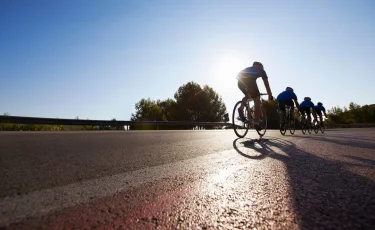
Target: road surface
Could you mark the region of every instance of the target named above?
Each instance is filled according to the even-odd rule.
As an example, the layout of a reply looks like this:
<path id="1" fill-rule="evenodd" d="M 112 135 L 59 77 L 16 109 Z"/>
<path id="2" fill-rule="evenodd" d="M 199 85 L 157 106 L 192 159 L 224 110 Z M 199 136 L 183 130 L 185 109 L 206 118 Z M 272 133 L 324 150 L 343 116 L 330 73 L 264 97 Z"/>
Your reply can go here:
<path id="1" fill-rule="evenodd" d="M 374 229 L 375 223 L 375 129 L 337 129 L 318 134 L 303 135 L 298 129 L 295 135 L 281 136 L 278 131 L 269 130 L 262 141 L 252 130 L 244 139 L 237 138 L 232 130 L 192 131 L 52 132 L 0 132 L 0 228 L 8 229 L 198 229 Z"/>

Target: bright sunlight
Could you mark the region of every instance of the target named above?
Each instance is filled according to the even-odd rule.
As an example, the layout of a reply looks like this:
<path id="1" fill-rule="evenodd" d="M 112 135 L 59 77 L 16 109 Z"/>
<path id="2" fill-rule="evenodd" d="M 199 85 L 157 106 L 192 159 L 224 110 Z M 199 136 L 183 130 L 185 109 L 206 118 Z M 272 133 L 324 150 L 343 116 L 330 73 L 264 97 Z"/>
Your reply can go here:
<path id="1" fill-rule="evenodd" d="M 221 55 L 215 62 L 212 67 L 211 72 L 211 77 L 214 84 L 220 87 L 225 87 L 229 82 L 233 82 L 233 80 L 240 71 L 246 67 L 246 65 L 244 61 L 240 58 L 236 56 L 232 55 Z"/>

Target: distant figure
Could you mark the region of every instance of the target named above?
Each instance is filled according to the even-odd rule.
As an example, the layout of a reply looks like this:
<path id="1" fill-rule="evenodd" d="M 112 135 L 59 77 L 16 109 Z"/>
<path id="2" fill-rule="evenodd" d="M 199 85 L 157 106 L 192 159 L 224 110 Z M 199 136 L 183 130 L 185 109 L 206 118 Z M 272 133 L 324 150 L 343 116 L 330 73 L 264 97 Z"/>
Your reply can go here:
<path id="1" fill-rule="evenodd" d="M 289 87 L 286 87 L 286 90 L 281 93 L 277 96 L 277 100 L 278 108 L 282 113 L 279 114 L 280 116 L 284 116 L 285 114 L 285 107 L 286 105 L 290 106 L 290 118 L 293 122 L 294 120 L 294 103 L 299 111 L 300 106 L 296 95 L 294 92 L 293 88 Z M 281 124 L 282 128 L 284 125 L 285 124 Z M 282 121 L 284 121 L 284 119 L 279 119 Z"/>
<path id="2" fill-rule="evenodd" d="M 327 118 L 326 110 L 322 103 L 320 102 L 319 101 L 315 107 L 314 106 L 316 113 L 317 115 L 318 113 L 319 117 L 321 126 L 325 126 L 324 125 L 322 117 L 322 112 L 323 112 L 325 117 Z"/>
<path id="3" fill-rule="evenodd" d="M 239 114 L 241 120 L 245 122 L 246 118 L 243 111 L 245 106 L 246 100 L 252 98 L 254 101 L 255 106 L 254 107 L 254 128 L 258 130 L 262 129 L 259 124 L 259 120 L 261 111 L 260 104 L 261 104 L 260 99 L 260 93 L 256 82 L 257 78 L 262 77 L 265 86 L 268 94 L 269 100 L 273 100 L 272 92 L 271 91 L 268 80 L 268 76 L 264 70 L 263 65 L 259 62 L 254 62 L 252 67 L 249 67 L 241 71 L 237 76 L 239 89 L 243 92 L 245 96 L 243 97 L 241 105 L 238 109 Z"/>
<path id="4" fill-rule="evenodd" d="M 300 104 L 300 108 L 299 110 L 302 116 L 306 116 L 304 115 L 307 114 L 308 124 L 311 125 L 311 119 L 310 115 L 312 110 L 314 118 L 315 120 L 316 118 L 316 114 L 313 101 L 312 103 L 310 97 L 305 97 L 303 102 L 301 103 Z"/>

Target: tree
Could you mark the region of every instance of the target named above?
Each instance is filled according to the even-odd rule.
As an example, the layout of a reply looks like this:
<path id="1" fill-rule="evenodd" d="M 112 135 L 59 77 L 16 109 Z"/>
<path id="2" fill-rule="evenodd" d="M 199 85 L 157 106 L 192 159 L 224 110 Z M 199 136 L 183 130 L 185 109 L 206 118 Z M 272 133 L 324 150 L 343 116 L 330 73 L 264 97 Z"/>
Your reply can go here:
<path id="1" fill-rule="evenodd" d="M 221 98 L 212 88 L 206 85 L 202 89 L 198 83 L 190 82 L 178 88 L 178 90 L 174 96 L 177 104 L 178 110 L 178 117 L 182 120 L 186 121 L 213 122 L 219 122 L 224 121 L 224 116 L 226 112 L 226 107 Z"/>
<path id="2" fill-rule="evenodd" d="M 147 99 L 141 99 L 135 106 L 136 110 L 136 114 L 132 114 L 131 120 L 134 121 L 164 121 L 166 120 L 166 116 L 164 115 L 163 110 L 156 101 L 154 101 L 149 98 Z"/>
<path id="3" fill-rule="evenodd" d="M 157 103 L 157 105 L 161 108 L 162 112 L 165 117 L 166 121 L 173 121 L 178 120 L 178 114 L 177 116 L 178 107 L 176 102 L 172 99 L 168 98 L 167 100 L 162 101 L 158 100 Z"/>
<path id="4" fill-rule="evenodd" d="M 327 123 L 337 123 L 339 124 L 346 123 L 346 122 L 343 115 L 344 114 L 344 110 L 339 107 L 332 107 L 332 109 L 328 110 L 328 119 Z"/>
<path id="5" fill-rule="evenodd" d="M 174 95 L 175 100 L 169 98 L 163 101 L 159 100 L 155 101 L 150 99 L 141 99 L 135 106 L 136 112 L 131 117 L 131 121 L 189 121 L 212 122 L 219 122 L 224 121 L 226 112 L 226 107 L 221 98 L 212 88 L 206 85 L 202 89 L 198 83 L 190 82 L 181 86 Z M 155 129 L 155 126 L 145 126 L 139 127 L 131 126 L 131 129 Z M 167 127 L 171 129 L 177 128 L 180 129 L 189 127 L 176 127 Z M 166 127 L 159 127 L 160 130 Z"/>

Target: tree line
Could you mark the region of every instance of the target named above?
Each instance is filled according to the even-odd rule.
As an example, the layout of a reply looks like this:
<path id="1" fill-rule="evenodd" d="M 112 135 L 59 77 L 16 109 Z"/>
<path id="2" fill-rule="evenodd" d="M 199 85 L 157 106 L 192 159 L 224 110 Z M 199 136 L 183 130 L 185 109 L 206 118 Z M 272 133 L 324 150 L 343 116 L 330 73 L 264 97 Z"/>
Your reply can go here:
<path id="1" fill-rule="evenodd" d="M 180 121 L 203 122 L 225 122 L 229 121 L 228 114 L 224 103 L 220 95 L 207 85 L 201 86 L 194 82 L 189 82 L 179 87 L 174 95 L 174 99 L 169 98 L 165 100 L 154 100 L 143 98 L 135 104 L 135 113 L 131 114 L 131 121 Z M 362 123 L 375 123 L 375 104 L 360 106 L 352 101 L 347 108 L 334 107 L 327 111 L 328 118 L 325 119 L 326 124 L 339 124 Z M 124 126 L 107 126 L 75 125 L 71 126 L 59 125 L 54 125 L 0 124 L 0 131 L 55 131 L 78 130 L 124 130 Z M 268 129 L 279 129 L 279 119 L 276 101 L 270 101 L 262 100 L 262 105 L 268 117 Z M 170 126 L 140 125 L 132 125 L 129 129 L 135 130 L 170 129 L 191 129 L 198 127 L 186 126 Z M 300 128 L 298 120 L 300 119 L 298 113 L 295 117 L 296 121 L 296 128 Z M 220 126 L 214 127 L 207 127 L 206 125 L 205 129 L 221 128 Z M 5 116 L 10 115 L 6 113 Z"/>
<path id="2" fill-rule="evenodd" d="M 328 114 L 328 118 L 326 121 L 327 123 L 336 124 L 341 124 L 364 123 L 375 123 L 375 104 L 369 105 L 365 105 L 361 106 L 353 102 L 351 102 L 348 107 L 341 108 L 339 107 L 334 107 L 328 111 L 327 116 Z"/>
<path id="3" fill-rule="evenodd" d="M 124 130 L 124 126 L 108 126 L 100 125 L 102 126 L 84 125 L 73 125 L 69 126 L 65 125 L 52 125 L 30 124 L 18 124 L 0 123 L 0 131 L 73 131 L 94 130 Z M 4 113 L 3 116 L 9 116 L 9 113 Z M 77 116 L 75 119 L 79 119 Z M 113 119 L 111 120 L 115 120 L 117 119 Z"/>

